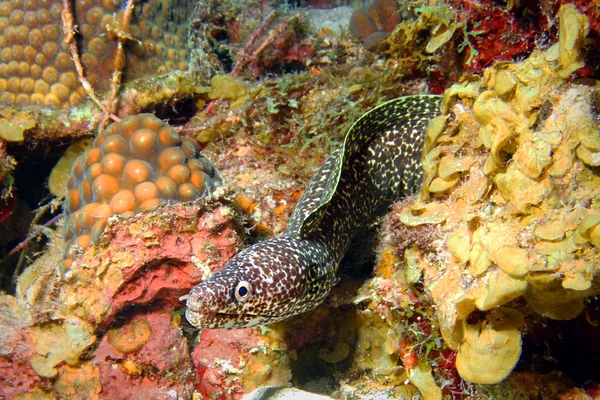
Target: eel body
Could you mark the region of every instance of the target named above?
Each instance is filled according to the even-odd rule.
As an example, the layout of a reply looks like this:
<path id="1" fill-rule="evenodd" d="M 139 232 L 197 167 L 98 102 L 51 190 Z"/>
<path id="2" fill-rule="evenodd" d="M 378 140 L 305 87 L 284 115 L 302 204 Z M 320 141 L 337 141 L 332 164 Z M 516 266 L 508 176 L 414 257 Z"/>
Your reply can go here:
<path id="1" fill-rule="evenodd" d="M 355 235 L 389 210 L 392 203 L 416 192 L 422 181 L 421 157 L 428 122 L 439 114 L 440 96 L 430 95 L 415 95 L 392 100 L 372 109 L 357 120 L 350 129 L 342 146 L 334 151 L 324 162 L 309 182 L 290 219 L 287 229 L 278 237 L 269 239 L 249 247 L 239 253 L 221 270 L 192 289 L 187 300 L 186 318 L 197 328 L 213 328 L 232 329 L 276 322 L 312 309 L 323 302 L 337 281 L 337 267 Z"/>

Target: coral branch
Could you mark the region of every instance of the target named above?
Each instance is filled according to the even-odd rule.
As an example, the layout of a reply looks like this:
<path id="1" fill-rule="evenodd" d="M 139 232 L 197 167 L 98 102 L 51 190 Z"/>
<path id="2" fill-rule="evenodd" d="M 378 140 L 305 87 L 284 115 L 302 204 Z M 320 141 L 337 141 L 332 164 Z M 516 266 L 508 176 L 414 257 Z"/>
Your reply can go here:
<path id="1" fill-rule="evenodd" d="M 18 252 L 25 249 L 29 242 L 43 232 L 43 229 L 57 222 L 62 216 L 62 212 L 48 221 L 39 229 L 34 227 L 39 219 L 51 208 L 56 207 L 56 205 L 61 203 L 62 197 L 52 202 L 45 205 L 39 209 L 31 223 L 28 236 L 4 257 L 0 261 L 1 264 Z M 22 271 L 23 267 L 24 253 L 21 253 L 17 266 L 13 274 L 12 281 L 14 285 Z"/>
<path id="2" fill-rule="evenodd" d="M 78 76 L 79 80 L 87 94 L 97 105 L 101 109 L 106 112 L 106 109 L 97 96 L 91 84 L 85 77 L 75 39 L 75 35 L 77 31 L 77 27 L 74 23 L 74 16 L 70 0 L 63 0 L 63 10 L 61 14 L 63 27 L 64 43 L 69 47 L 71 54 Z"/>
<path id="3" fill-rule="evenodd" d="M 286 25 L 282 22 L 276 29 L 271 32 L 267 38 L 257 49 L 248 61 L 248 63 L 253 63 L 257 61 L 261 53 L 280 35 L 285 31 Z"/>
<path id="4" fill-rule="evenodd" d="M 262 35 L 265 29 L 275 14 L 275 10 L 272 10 L 261 22 L 260 24 L 249 37 L 244 48 L 233 67 L 230 75 L 234 77 L 238 76 L 242 67 L 250 62 L 255 62 L 264 49 L 274 40 L 276 36 L 283 32 L 285 25 L 281 24 L 276 30 L 272 31 L 265 41 L 253 52 L 250 51 L 254 43 L 259 36 Z M 207 106 L 205 110 L 206 115 L 210 115 L 213 111 L 218 99 L 213 99 Z"/>
<path id="5" fill-rule="evenodd" d="M 117 42 L 117 48 L 115 56 L 115 61 L 111 84 L 111 91 L 108 108 L 105 113 L 100 128 L 101 129 L 106 125 L 106 121 L 110 118 L 117 121 L 121 120 L 114 115 L 117 104 L 117 94 L 120 87 L 122 72 L 126 62 L 126 57 L 124 49 L 124 43 L 128 40 L 132 39 L 128 33 L 134 7 L 133 0 L 128 0 L 120 27 L 114 32 Z"/>
<path id="6" fill-rule="evenodd" d="M 231 72 L 231 76 L 237 77 L 241 68 L 246 62 L 246 61 L 250 55 L 250 50 L 256 39 L 261 35 L 272 18 L 275 14 L 275 10 L 272 10 L 263 20 L 254 32 L 250 36 L 242 53 L 237 60 Z M 256 54 L 255 52 L 249 59 L 256 59 Z M 264 43 L 260 46 L 263 47 Z"/>

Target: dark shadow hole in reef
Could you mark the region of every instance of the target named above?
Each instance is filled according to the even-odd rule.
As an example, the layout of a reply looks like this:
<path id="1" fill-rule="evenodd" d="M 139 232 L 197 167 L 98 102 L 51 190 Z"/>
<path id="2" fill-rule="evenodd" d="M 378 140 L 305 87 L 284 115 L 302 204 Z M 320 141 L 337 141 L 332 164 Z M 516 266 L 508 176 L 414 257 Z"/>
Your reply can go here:
<path id="1" fill-rule="evenodd" d="M 306 71 L 306 67 L 305 63 L 298 61 L 292 61 L 288 62 L 283 62 L 275 63 L 271 66 L 265 69 L 265 73 L 275 75 L 284 75 L 289 74 L 300 73 Z"/>
<path id="2" fill-rule="evenodd" d="M 309 392 L 328 395 L 339 389 L 339 375 L 344 375 L 353 368 L 354 354 L 358 335 L 356 329 L 345 332 L 340 331 L 343 326 L 357 327 L 357 311 L 352 305 L 345 305 L 337 308 L 335 312 L 325 317 L 326 321 L 315 322 L 309 314 L 302 315 L 289 320 L 287 324 L 292 327 L 288 332 L 286 339 L 288 349 L 293 350 L 298 355 L 292 365 L 292 382 L 293 386 Z M 320 354 L 332 354 L 335 350 L 336 344 L 340 341 L 350 346 L 349 353 L 342 359 L 336 362 L 326 362 Z M 320 314 L 320 308 L 317 308 L 313 313 Z"/>
<path id="3" fill-rule="evenodd" d="M 216 31 L 213 35 L 212 40 L 210 40 L 210 46 L 217 58 L 221 63 L 226 73 L 230 73 L 233 69 L 234 61 L 229 51 L 225 45 L 229 40 L 225 29 Z"/>
<path id="4" fill-rule="evenodd" d="M 184 125 L 191 120 L 198 110 L 195 101 L 191 98 L 184 98 L 180 99 L 175 99 L 165 104 L 162 103 L 148 109 L 144 110 L 144 112 L 149 112 L 154 114 L 158 118 L 166 122 L 172 126 L 179 126 Z"/>
<path id="5" fill-rule="evenodd" d="M 600 363 L 600 296 L 587 300 L 583 312 L 574 319 L 561 321 L 541 317 L 535 317 L 528 321 L 528 326 L 523 335 L 523 349 L 516 371 L 531 371 L 541 374 L 549 374 L 557 371 L 567 376 L 574 384 L 583 386 L 590 382 L 597 383 L 598 379 L 598 367 Z"/>
<path id="6" fill-rule="evenodd" d="M 363 280 L 367 279 L 372 275 L 374 266 L 376 262 L 377 235 L 378 225 L 373 225 L 355 236 L 350 245 L 349 249 L 344 256 L 340 264 L 340 272 L 353 278 Z"/>
<path id="7" fill-rule="evenodd" d="M 27 237 L 33 220 L 39 207 L 50 202 L 53 197 L 47 186 L 49 174 L 68 146 L 68 143 L 47 143 L 38 146 L 31 142 L 25 142 L 16 146 L 10 146 L 7 151 L 15 158 L 17 165 L 13 175 L 14 179 L 13 192 L 16 202 L 9 218 L 0 224 L 0 260 L 6 256 Z M 33 261 L 35 253 L 44 249 L 47 239 L 41 232 L 36 239 L 30 241 L 26 247 L 5 260 L 0 266 L 0 290 L 11 293 L 15 290 L 12 278 L 22 253 L 24 250 L 24 258 L 21 262 L 21 270 Z M 63 210 L 60 208 L 53 213 L 49 211 L 44 214 L 36 221 L 36 225 L 43 225 Z"/>

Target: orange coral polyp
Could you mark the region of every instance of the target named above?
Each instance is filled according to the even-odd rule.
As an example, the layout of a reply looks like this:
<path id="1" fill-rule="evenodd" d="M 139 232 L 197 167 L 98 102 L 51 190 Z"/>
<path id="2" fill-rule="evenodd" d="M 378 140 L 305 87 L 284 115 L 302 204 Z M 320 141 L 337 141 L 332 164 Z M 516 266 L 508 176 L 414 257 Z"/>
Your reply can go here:
<path id="1" fill-rule="evenodd" d="M 190 183 L 202 193 L 205 189 L 205 183 L 207 176 L 203 171 L 192 171 L 190 177 Z"/>
<path id="2" fill-rule="evenodd" d="M 117 153 L 108 153 L 102 158 L 101 165 L 103 172 L 115 176 L 121 176 L 126 162 L 125 158 L 121 155 Z"/>
<path id="3" fill-rule="evenodd" d="M 169 168 L 166 174 L 178 184 L 182 184 L 188 180 L 190 176 L 190 170 L 186 165 L 182 164 L 176 164 Z"/>
<path id="4" fill-rule="evenodd" d="M 86 172 L 88 177 L 93 180 L 94 179 L 103 173 L 100 163 L 95 163 L 90 166 Z"/>
<path id="5" fill-rule="evenodd" d="M 123 176 L 124 183 L 131 187 L 139 183 L 150 179 L 151 171 L 151 166 L 144 161 L 135 159 L 128 162 L 125 166 Z"/>
<path id="6" fill-rule="evenodd" d="M 134 116 L 128 116 L 123 118 L 121 122 L 117 125 L 118 124 L 113 124 L 109 126 L 106 130 L 107 132 L 111 127 L 115 132 L 119 131 L 124 138 L 129 139 L 134 132 L 140 127 L 140 119 Z"/>
<path id="7" fill-rule="evenodd" d="M 110 153 L 116 153 L 121 154 L 126 157 L 129 153 L 129 144 L 126 139 L 119 135 L 112 135 L 105 138 L 102 143 L 101 147 L 103 154 Z"/>
<path id="8" fill-rule="evenodd" d="M 119 184 L 116 178 L 110 175 L 106 174 L 101 174 L 93 180 L 92 186 L 92 190 L 94 198 L 98 201 L 109 201 L 119 190 Z"/>
<path id="9" fill-rule="evenodd" d="M 141 183 L 136 186 L 134 192 L 137 202 L 142 203 L 148 200 L 156 198 L 158 195 L 158 188 L 156 184 L 150 181 L 146 181 Z"/>
<path id="10" fill-rule="evenodd" d="M 94 148 L 87 150 L 84 154 L 83 169 L 87 169 L 92 165 L 99 162 L 101 159 L 102 153 L 101 155 L 101 150 L 98 148 Z"/>
<path id="11" fill-rule="evenodd" d="M 162 197 L 167 199 L 174 198 L 176 193 L 177 188 L 177 184 L 174 180 L 167 176 L 162 176 L 155 181 Z"/>
<path id="12" fill-rule="evenodd" d="M 66 201 L 66 208 L 68 212 L 72 212 L 80 208 L 81 202 L 78 189 L 71 189 L 68 193 Z"/>
<path id="13" fill-rule="evenodd" d="M 88 203 L 92 201 L 92 186 L 90 180 L 86 179 L 85 179 L 80 182 L 79 187 L 79 195 L 81 199 L 82 203 Z"/>
<path id="14" fill-rule="evenodd" d="M 169 126 L 165 126 L 158 131 L 158 137 L 160 142 L 162 146 L 167 147 L 177 146 L 183 141 L 179 136 L 176 131 Z"/>
<path id="15" fill-rule="evenodd" d="M 134 132 L 130 139 L 131 150 L 135 156 L 139 158 L 146 159 L 152 157 L 158 148 L 158 138 L 154 131 L 145 128 L 141 128 Z"/>
<path id="16" fill-rule="evenodd" d="M 116 214 L 120 214 L 129 211 L 134 211 L 137 206 L 136 199 L 132 191 L 128 190 L 121 190 L 111 198 L 110 205 L 112 211 Z"/>
<path id="17" fill-rule="evenodd" d="M 160 173 L 164 173 L 167 170 L 174 165 L 184 163 L 186 159 L 186 154 L 180 148 L 176 147 L 172 147 L 162 151 L 158 157 L 157 161 Z"/>
<path id="18" fill-rule="evenodd" d="M 151 199 L 147 200 L 140 204 L 139 208 L 138 206 L 139 211 L 150 211 L 154 209 L 159 206 L 162 202 L 162 200 L 155 198 L 156 199 Z"/>
<path id="19" fill-rule="evenodd" d="M 191 201 L 199 197 L 201 194 L 192 184 L 188 183 L 184 183 L 179 186 L 178 191 L 179 197 L 180 197 L 182 201 Z"/>

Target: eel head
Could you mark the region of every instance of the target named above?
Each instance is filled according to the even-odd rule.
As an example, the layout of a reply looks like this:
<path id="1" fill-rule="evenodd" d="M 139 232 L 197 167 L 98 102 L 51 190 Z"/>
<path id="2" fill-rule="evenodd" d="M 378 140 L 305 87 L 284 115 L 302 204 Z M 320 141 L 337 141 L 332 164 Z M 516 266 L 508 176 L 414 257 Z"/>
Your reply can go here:
<path id="1" fill-rule="evenodd" d="M 187 300 L 186 318 L 194 326 L 200 329 L 210 328 L 233 329 L 269 324 L 312 309 L 322 302 L 336 282 L 335 272 L 327 268 L 326 254 L 323 247 L 313 242 L 290 238 L 281 237 L 264 241 L 248 248 L 239 253 L 221 270 L 192 289 Z"/>

